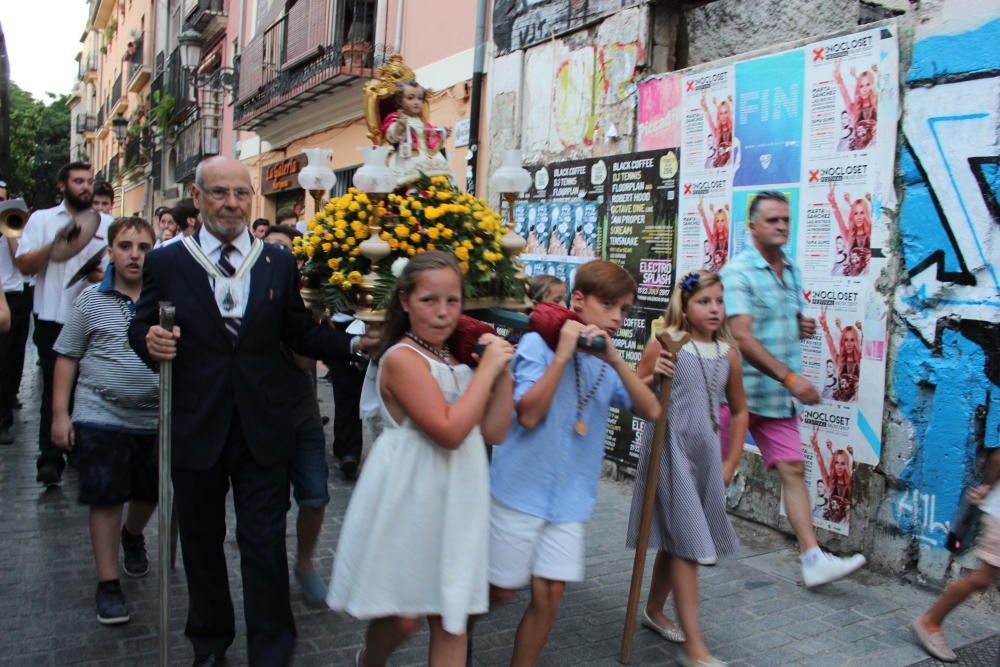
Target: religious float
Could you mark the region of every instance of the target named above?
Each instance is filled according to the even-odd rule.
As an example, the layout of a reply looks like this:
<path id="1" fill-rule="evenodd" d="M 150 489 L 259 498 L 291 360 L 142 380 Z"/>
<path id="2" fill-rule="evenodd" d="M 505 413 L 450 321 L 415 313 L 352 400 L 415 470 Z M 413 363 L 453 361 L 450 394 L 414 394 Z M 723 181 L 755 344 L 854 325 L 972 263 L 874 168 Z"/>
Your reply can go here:
<path id="1" fill-rule="evenodd" d="M 517 261 L 526 241 L 513 231 L 513 203 L 531 184 L 530 174 L 521 167 L 519 151 L 506 151 L 503 164 L 491 177 L 492 190 L 501 193 L 508 206 L 506 221 L 483 200 L 458 188 L 443 153 L 447 130 L 431 125 L 427 95 L 398 54 L 376 69 L 373 77 L 364 87 L 365 118 L 372 147 L 365 149 L 365 164 L 359 168 L 347 193 L 323 203 L 320 198 L 325 188 L 314 190 L 318 212 L 307 225 L 307 233 L 295 241 L 294 254 L 303 260 L 303 295 L 306 301 L 321 301 L 331 313 L 349 311 L 368 323 L 380 322 L 396 280 L 410 257 L 429 250 L 443 250 L 455 255 L 463 272 L 466 310 L 502 309 L 516 311 L 525 309 L 524 276 Z M 319 159 L 327 159 L 328 149 L 310 149 L 324 154 Z"/>

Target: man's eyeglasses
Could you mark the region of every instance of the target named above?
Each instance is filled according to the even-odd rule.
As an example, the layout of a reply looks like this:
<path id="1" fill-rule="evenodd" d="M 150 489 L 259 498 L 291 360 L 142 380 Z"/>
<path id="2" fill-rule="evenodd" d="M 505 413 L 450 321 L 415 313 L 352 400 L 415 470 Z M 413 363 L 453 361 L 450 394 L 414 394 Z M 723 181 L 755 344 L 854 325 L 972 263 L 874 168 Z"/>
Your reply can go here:
<path id="1" fill-rule="evenodd" d="M 243 202 L 247 201 L 254 195 L 254 189 L 245 187 L 232 188 L 218 186 L 209 188 L 204 191 L 207 196 L 215 201 L 220 202 L 227 200 L 231 193 L 235 197 L 237 201 Z"/>

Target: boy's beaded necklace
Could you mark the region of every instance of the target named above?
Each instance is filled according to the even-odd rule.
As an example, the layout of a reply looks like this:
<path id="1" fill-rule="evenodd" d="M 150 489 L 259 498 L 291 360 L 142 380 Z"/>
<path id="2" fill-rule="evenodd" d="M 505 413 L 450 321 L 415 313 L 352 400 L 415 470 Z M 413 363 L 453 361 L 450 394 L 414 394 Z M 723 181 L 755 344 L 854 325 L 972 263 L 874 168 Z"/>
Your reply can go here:
<path id="1" fill-rule="evenodd" d="M 596 381 L 584 395 L 582 376 L 578 361 L 578 354 L 574 354 L 573 360 L 576 391 L 576 419 L 574 427 L 574 431 L 580 436 L 586 436 L 588 429 L 587 423 L 583 418 L 583 412 L 586 405 L 595 395 L 605 376 L 607 368 L 607 364 L 602 363 L 600 372 Z"/>

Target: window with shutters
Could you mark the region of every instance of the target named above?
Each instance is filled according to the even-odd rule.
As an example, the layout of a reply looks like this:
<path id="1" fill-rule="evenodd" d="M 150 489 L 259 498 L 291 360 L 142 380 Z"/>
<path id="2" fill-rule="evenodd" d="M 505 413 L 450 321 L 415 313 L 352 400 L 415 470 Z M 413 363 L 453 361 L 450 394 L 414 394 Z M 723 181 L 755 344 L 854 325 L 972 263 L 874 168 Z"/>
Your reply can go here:
<path id="1" fill-rule="evenodd" d="M 331 0 L 299 0 L 288 10 L 286 28 L 286 43 L 285 59 L 281 68 L 292 68 L 322 54 L 329 41 L 331 32 L 332 4 Z"/>

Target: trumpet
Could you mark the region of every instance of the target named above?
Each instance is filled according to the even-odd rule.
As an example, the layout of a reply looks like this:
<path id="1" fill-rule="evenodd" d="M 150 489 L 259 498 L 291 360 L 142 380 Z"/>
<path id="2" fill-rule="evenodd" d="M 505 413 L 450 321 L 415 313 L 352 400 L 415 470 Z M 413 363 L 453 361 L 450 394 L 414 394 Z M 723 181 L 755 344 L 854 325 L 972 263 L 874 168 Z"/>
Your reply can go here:
<path id="1" fill-rule="evenodd" d="M 28 210 L 23 199 L 15 199 L 0 203 L 0 234 L 9 238 L 19 238 L 23 235 L 24 228 L 28 218 Z"/>

